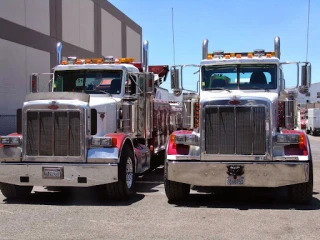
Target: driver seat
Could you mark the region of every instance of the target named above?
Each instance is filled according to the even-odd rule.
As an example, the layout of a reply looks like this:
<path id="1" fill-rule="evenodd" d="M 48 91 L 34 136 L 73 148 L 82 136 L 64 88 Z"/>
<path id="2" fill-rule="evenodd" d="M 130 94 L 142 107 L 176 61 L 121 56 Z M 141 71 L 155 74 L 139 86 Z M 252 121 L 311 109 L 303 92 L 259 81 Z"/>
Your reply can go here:
<path id="1" fill-rule="evenodd" d="M 259 71 L 260 72 L 253 72 L 250 78 L 250 84 L 265 84 L 266 86 L 267 82 L 267 81 L 264 73 Z"/>
<path id="2" fill-rule="evenodd" d="M 119 94 L 121 91 L 121 80 L 119 79 L 114 79 L 111 81 L 109 93 L 112 94 Z"/>

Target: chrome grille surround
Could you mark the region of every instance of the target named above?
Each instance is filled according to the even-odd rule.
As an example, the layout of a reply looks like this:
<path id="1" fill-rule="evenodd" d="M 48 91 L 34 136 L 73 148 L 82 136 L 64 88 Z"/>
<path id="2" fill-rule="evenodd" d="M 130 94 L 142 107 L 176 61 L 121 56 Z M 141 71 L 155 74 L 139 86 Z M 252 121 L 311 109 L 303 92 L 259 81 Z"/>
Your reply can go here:
<path id="1" fill-rule="evenodd" d="M 34 162 L 86 162 L 86 151 L 88 140 L 86 134 L 88 128 L 87 113 L 88 104 L 83 102 L 75 101 L 58 101 L 59 108 L 55 110 L 48 109 L 48 107 L 52 101 L 48 100 L 43 100 L 25 103 L 23 110 L 23 161 Z"/>
<path id="2" fill-rule="evenodd" d="M 272 136 L 270 124 L 270 110 L 272 106 L 272 102 L 267 99 L 248 99 L 240 98 L 240 105 L 233 105 L 229 104 L 230 99 L 222 100 L 201 101 L 201 110 L 200 114 L 201 122 L 200 126 L 201 142 L 201 160 L 213 161 L 226 160 L 238 161 L 253 160 L 259 161 L 264 160 L 271 160 L 272 146 Z M 252 137 L 247 138 L 248 135 Z"/>

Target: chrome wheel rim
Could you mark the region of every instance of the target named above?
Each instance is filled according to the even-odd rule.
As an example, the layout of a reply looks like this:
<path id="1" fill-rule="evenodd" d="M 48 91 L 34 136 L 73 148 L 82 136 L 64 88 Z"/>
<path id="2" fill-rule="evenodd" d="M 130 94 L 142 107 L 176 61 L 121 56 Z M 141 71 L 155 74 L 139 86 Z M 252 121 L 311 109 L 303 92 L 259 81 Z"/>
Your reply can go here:
<path id="1" fill-rule="evenodd" d="M 133 163 L 131 158 L 129 157 L 126 162 L 126 183 L 128 188 L 132 188 L 131 187 L 133 183 Z"/>

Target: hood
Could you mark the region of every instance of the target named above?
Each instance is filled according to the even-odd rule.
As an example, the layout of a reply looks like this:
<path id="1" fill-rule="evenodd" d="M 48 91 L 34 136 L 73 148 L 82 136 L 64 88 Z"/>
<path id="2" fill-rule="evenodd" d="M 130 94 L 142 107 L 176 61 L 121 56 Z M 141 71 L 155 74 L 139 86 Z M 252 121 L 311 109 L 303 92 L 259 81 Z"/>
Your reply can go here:
<path id="1" fill-rule="evenodd" d="M 97 110 L 97 131 L 96 136 L 103 136 L 108 133 L 112 133 L 116 131 L 117 129 L 117 122 L 119 114 L 119 111 L 121 100 L 120 98 L 108 97 L 108 95 L 102 95 L 99 94 L 95 95 L 90 95 L 90 100 L 89 104 L 90 108 L 93 108 Z"/>

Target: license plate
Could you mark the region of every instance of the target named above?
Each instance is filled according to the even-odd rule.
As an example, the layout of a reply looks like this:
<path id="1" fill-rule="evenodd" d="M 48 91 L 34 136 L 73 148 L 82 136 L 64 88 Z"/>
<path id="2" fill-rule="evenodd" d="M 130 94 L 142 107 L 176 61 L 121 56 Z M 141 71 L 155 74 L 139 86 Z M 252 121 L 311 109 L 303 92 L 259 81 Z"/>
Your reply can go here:
<path id="1" fill-rule="evenodd" d="M 42 172 L 43 178 L 48 179 L 63 179 L 64 176 L 63 171 L 63 167 L 43 167 Z"/>
<path id="2" fill-rule="evenodd" d="M 227 185 L 237 186 L 242 185 L 244 185 L 244 180 L 245 180 L 244 176 L 238 176 L 235 178 L 231 176 L 228 176 L 227 179 Z"/>

